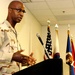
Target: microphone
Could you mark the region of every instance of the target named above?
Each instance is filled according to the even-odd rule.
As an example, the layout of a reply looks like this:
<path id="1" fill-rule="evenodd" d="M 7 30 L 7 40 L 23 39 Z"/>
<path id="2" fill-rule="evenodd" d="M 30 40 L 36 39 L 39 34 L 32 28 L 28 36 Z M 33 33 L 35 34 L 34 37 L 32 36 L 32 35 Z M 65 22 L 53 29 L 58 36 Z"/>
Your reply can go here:
<path id="1" fill-rule="evenodd" d="M 44 44 L 39 34 L 37 33 L 36 35 L 38 38 L 41 44 L 44 45 Z"/>
<path id="2" fill-rule="evenodd" d="M 38 38 L 44 49 L 46 55 L 49 60 L 50 56 L 47 50 L 44 46 L 44 44 L 39 34 L 37 33 L 36 35 Z"/>

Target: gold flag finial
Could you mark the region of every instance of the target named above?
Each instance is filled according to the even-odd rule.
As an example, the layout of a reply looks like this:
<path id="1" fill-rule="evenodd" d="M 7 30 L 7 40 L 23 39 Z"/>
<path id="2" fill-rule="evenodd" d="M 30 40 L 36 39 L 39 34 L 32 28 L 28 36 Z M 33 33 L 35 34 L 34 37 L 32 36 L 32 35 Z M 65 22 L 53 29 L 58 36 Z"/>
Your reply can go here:
<path id="1" fill-rule="evenodd" d="M 47 29 L 50 33 L 50 20 L 48 19 L 47 21 L 48 25 Z"/>
<path id="2" fill-rule="evenodd" d="M 70 24 L 68 24 L 68 36 L 70 32 Z"/>

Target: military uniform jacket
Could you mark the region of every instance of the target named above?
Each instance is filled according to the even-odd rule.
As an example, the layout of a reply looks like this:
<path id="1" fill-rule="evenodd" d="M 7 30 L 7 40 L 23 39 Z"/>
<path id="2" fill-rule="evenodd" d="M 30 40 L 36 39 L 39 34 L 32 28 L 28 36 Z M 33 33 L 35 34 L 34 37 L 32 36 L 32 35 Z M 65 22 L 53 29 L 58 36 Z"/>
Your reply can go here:
<path id="1" fill-rule="evenodd" d="M 12 27 L 8 21 L 3 22 L 0 26 L 0 72 L 1 74 L 0 75 L 2 74 L 2 75 L 6 74 L 4 75 L 11 75 L 11 74 L 20 70 L 20 66 L 19 65 L 20 63 L 14 61 L 10 61 L 12 60 L 13 53 L 19 50 L 20 50 L 20 46 L 17 39 L 17 35 L 16 30 Z"/>

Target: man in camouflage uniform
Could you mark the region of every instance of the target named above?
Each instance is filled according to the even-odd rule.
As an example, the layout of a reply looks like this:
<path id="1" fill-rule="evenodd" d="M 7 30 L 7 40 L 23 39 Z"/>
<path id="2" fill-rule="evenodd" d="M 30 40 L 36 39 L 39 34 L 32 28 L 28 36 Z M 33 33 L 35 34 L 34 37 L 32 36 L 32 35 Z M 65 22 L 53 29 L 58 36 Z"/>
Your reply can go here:
<path id="1" fill-rule="evenodd" d="M 17 38 L 17 33 L 15 29 L 15 26 L 17 22 L 18 24 L 21 20 L 25 12 L 24 8 L 25 10 L 23 3 L 19 1 L 13 1 L 9 4 L 8 9 L 8 13 L 7 20 L 0 25 L 0 75 L 11 75 L 16 72 L 20 70 L 21 65 L 25 66 L 26 65 L 31 65 L 35 64 L 35 60 L 36 61 L 32 56 L 33 54 L 32 53 L 28 56 L 26 56 L 20 53 L 23 51 L 20 47 L 20 43 L 19 45 Z"/>

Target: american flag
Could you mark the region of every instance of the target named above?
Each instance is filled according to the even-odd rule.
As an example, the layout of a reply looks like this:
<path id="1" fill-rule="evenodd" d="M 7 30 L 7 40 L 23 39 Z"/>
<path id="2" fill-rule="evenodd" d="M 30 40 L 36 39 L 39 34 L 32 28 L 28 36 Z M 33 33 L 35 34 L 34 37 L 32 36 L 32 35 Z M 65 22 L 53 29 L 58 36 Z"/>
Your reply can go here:
<path id="1" fill-rule="evenodd" d="M 45 54 L 44 59 L 46 60 L 47 59 L 51 59 L 52 57 L 52 42 L 50 29 L 50 25 L 48 25 L 47 30 L 47 35 L 45 47 Z"/>

